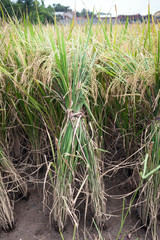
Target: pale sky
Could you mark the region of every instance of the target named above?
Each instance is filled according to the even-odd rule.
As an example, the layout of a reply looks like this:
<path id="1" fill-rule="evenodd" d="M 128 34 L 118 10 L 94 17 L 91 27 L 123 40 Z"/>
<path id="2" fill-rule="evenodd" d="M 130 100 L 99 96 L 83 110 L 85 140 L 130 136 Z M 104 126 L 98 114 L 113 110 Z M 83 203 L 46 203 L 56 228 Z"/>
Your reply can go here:
<path id="1" fill-rule="evenodd" d="M 118 15 L 122 14 L 126 14 L 130 15 L 132 14 L 136 14 L 141 13 L 139 14 L 144 15 L 148 13 L 148 4 L 149 0 L 43 0 L 46 6 L 50 4 L 50 5 L 59 3 L 65 6 L 69 6 L 73 9 L 74 9 L 74 5 L 75 1 L 76 1 L 76 9 L 77 11 L 81 11 L 84 7 L 85 8 L 92 11 L 94 7 L 98 12 L 102 11 L 101 12 L 109 13 L 108 12 L 112 13 L 113 16 L 115 16 L 115 3 L 117 7 L 117 13 Z M 157 11 L 159 11 L 160 9 L 160 0 L 150 0 L 151 12 L 153 14 Z"/>

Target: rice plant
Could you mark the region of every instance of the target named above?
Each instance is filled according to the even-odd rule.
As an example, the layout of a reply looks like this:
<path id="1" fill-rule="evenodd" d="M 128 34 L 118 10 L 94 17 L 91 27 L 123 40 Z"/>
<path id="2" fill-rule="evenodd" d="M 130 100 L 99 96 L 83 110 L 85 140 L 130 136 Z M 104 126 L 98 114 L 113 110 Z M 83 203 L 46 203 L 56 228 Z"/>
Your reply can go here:
<path id="1" fill-rule="evenodd" d="M 159 193 L 160 191 L 159 186 L 160 182 L 159 175 L 160 162 L 159 164 L 160 156 L 160 131 L 159 120 L 153 120 L 150 127 L 147 129 L 146 138 L 147 143 L 146 144 L 146 156 L 144 164 L 144 171 L 142 177 L 144 180 L 145 184 L 141 193 L 141 200 L 142 204 L 140 207 L 140 216 L 142 220 L 142 223 L 146 226 L 148 226 L 148 230 L 151 229 L 152 231 L 152 235 L 153 239 L 157 240 L 157 218 L 159 213 L 160 203 Z"/>
<path id="2" fill-rule="evenodd" d="M 94 132 L 92 132 L 92 136 L 90 136 L 87 124 L 88 118 L 92 118 L 92 114 L 88 105 L 88 97 L 91 80 L 91 71 L 94 63 L 95 55 L 91 56 L 87 53 L 87 49 L 90 35 L 89 33 L 86 44 L 78 44 L 77 46 L 73 45 L 69 54 L 68 55 L 63 33 L 59 33 L 57 28 L 57 36 L 58 46 L 56 46 L 52 38 L 52 45 L 55 55 L 56 68 L 54 70 L 54 76 L 55 97 L 60 103 L 62 111 L 64 111 L 64 117 L 57 145 L 57 159 L 55 171 L 56 175 L 53 188 L 54 190 L 53 215 L 54 221 L 58 223 L 58 227 L 63 231 L 68 215 L 70 216 L 74 224 L 78 227 L 78 220 L 75 211 L 76 211 L 75 207 L 78 196 L 85 187 L 86 197 L 90 196 L 92 204 L 98 224 L 102 225 L 105 218 L 105 200 L 103 192 L 103 181 L 100 177 L 99 160 L 95 154 L 94 139 Z M 76 177 L 81 174 L 79 177 L 82 182 L 82 186 L 76 194 L 74 188 Z"/>
<path id="3" fill-rule="evenodd" d="M 12 199 L 14 199 L 14 195 L 18 192 L 19 192 L 23 195 L 21 196 L 26 196 L 27 194 L 27 186 L 25 182 L 19 174 L 18 172 L 11 161 L 6 155 L 4 151 L 0 147 L 0 166 L 1 170 L 0 177 L 0 213 L 1 211 L 0 218 L 0 225 L 2 228 L 6 230 L 13 227 L 14 223 L 13 206 L 13 200 L 12 202 L 10 198 L 13 194 Z"/>
<path id="4" fill-rule="evenodd" d="M 14 223 L 13 208 L 13 207 L 8 196 L 6 189 L 4 185 L 3 180 L 1 174 L 0 175 L 0 190 L 1 194 L 0 199 L 0 224 L 1 228 L 5 229 L 3 230 L 8 230 L 9 228 L 12 229 Z"/>

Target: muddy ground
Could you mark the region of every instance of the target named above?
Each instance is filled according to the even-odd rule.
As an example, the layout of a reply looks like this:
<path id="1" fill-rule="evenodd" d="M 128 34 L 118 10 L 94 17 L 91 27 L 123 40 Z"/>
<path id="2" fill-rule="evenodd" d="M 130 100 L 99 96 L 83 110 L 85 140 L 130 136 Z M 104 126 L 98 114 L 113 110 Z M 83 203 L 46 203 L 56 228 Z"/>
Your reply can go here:
<path id="1" fill-rule="evenodd" d="M 42 185 L 39 184 L 38 187 L 34 186 L 30 187 L 30 195 L 28 200 L 22 199 L 15 203 L 15 211 L 14 211 L 16 222 L 14 230 L 8 232 L 0 231 L 0 240 L 58 240 L 62 239 L 59 233 L 55 231 L 54 226 L 50 227 L 49 222 L 49 218 L 47 210 L 43 212 L 43 206 Z M 121 198 L 121 195 L 127 194 L 131 188 L 130 185 L 130 181 L 126 180 L 123 175 L 123 182 L 122 180 L 122 174 L 123 173 L 119 172 L 113 177 L 111 182 L 109 179 L 106 182 L 106 193 L 111 196 L 108 197 L 107 206 L 107 213 L 113 215 L 107 222 L 107 228 L 102 231 L 102 236 L 104 240 L 116 240 L 117 234 L 120 228 L 121 220 L 123 198 Z M 144 240 L 145 238 L 146 229 L 141 228 L 141 223 L 137 213 L 134 206 L 128 215 L 123 228 L 119 240 L 125 234 L 124 240 Z M 99 239 L 97 231 L 92 221 L 93 216 L 91 212 L 88 212 L 87 227 L 86 235 L 84 236 L 83 214 L 84 212 L 82 205 L 80 209 L 81 213 L 81 217 L 79 231 L 79 239 L 82 240 L 86 239 L 89 240 L 94 240 Z M 69 220 L 66 229 L 63 234 L 64 240 L 73 240 L 73 232 L 74 228 Z M 126 197 L 126 208 L 129 201 L 131 197 Z M 152 239 L 150 235 L 147 239 Z"/>

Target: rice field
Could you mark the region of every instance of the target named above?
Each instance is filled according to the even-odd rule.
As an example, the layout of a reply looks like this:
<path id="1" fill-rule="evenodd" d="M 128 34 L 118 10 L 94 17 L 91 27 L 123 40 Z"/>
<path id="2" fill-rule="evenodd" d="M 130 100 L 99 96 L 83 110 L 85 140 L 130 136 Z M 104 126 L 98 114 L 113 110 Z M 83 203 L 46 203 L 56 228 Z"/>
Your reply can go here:
<path id="1" fill-rule="evenodd" d="M 33 183 L 43 175 L 43 200 L 44 206 L 50 209 L 48 220 L 52 227 L 56 226 L 62 235 L 69 217 L 78 232 L 80 213 L 78 213 L 78 205 L 85 201 L 84 216 L 85 223 L 89 205 L 94 213 L 94 223 L 99 231 L 107 225 L 108 214 L 106 210 L 107 202 L 107 196 L 105 187 L 108 175 L 110 179 L 121 168 L 135 182 L 130 194 L 131 200 L 127 215 L 136 198 L 136 207 L 142 223 L 147 229 L 146 234 L 151 233 L 154 240 L 158 239 L 157 230 L 159 225 L 158 218 L 160 211 L 160 179 L 159 175 L 160 163 L 160 112 L 159 108 L 160 100 L 160 23 L 155 24 L 153 19 L 147 23 L 136 24 L 115 25 L 104 23 L 93 25 L 91 20 L 85 25 L 77 25 L 73 23 L 65 26 L 57 24 L 53 25 L 33 25 L 27 19 L 20 23 L 16 19 L 7 21 L 3 19 L 0 23 L 0 170 L 0 227 L 5 230 L 12 229 L 15 220 L 14 211 L 14 203 L 18 196 L 26 197 L 29 190 L 29 183 Z M 122 210 L 122 223 L 120 233 L 125 222 L 125 217 Z M 113 161 L 115 153 L 119 157 Z"/>

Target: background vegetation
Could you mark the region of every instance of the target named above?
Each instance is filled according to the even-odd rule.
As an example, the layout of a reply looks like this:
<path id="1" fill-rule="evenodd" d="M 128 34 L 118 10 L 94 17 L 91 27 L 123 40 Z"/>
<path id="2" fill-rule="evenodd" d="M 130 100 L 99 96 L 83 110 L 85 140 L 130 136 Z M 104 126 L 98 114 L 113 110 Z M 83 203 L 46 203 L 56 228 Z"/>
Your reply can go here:
<path id="1" fill-rule="evenodd" d="M 49 22 L 54 24 L 54 18 L 55 12 L 72 12 L 72 8 L 71 10 L 69 6 L 64 6 L 60 4 L 56 4 L 50 5 L 46 7 L 43 0 L 40 1 L 36 0 L 18 0 L 14 2 L 10 0 L 0 0 L 1 11 L 0 12 L 0 16 L 2 19 L 2 10 L 4 16 L 5 14 L 5 18 L 9 18 L 9 16 L 14 19 L 15 17 L 19 20 L 23 19 L 24 16 L 28 16 L 31 22 L 33 23 L 37 23 L 39 18 L 40 22 L 44 24 L 45 24 Z M 87 17 L 87 10 L 83 8 L 81 12 L 77 12 L 77 17 Z M 92 12 L 88 11 L 89 16 L 92 16 Z"/>

